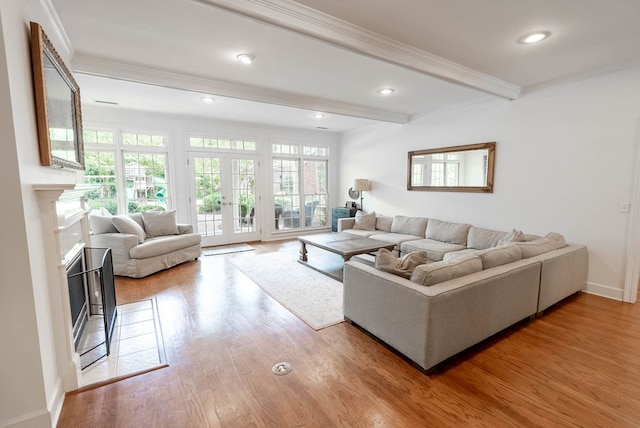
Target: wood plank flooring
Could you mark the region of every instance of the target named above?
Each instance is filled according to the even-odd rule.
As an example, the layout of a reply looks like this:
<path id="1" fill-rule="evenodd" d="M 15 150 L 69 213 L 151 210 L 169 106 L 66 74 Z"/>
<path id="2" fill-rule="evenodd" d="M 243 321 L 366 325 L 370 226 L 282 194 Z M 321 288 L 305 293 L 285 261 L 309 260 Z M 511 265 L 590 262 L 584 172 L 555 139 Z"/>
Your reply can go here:
<path id="1" fill-rule="evenodd" d="M 116 285 L 119 304 L 156 296 L 169 367 L 88 391 L 66 396 L 58 427 L 469 427 L 640 427 L 640 307 L 586 294 L 571 297 L 534 320 L 517 325 L 443 363 L 433 374 L 424 375 L 398 354 L 354 326 L 344 323 L 315 332 L 276 302 L 227 261 L 233 257 L 251 257 L 259 253 L 277 251 L 286 256 L 297 257 L 298 243 L 292 240 L 284 243 L 251 243 L 257 251 L 218 256 L 207 256 L 138 281 L 118 277 Z M 270 368 L 281 360 L 293 364 L 292 373 L 275 377 Z"/>

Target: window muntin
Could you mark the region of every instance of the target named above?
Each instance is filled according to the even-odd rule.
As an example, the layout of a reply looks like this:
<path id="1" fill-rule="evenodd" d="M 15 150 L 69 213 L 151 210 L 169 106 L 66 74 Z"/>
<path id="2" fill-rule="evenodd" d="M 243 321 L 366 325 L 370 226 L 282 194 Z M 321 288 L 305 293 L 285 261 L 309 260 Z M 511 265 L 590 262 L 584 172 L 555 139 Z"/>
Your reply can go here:
<path id="1" fill-rule="evenodd" d="M 210 149 L 225 149 L 247 151 L 257 151 L 257 143 L 254 141 L 248 141 L 236 139 L 233 140 L 220 138 L 210 138 L 199 136 L 193 136 L 189 138 L 189 143 L 190 147 Z"/>

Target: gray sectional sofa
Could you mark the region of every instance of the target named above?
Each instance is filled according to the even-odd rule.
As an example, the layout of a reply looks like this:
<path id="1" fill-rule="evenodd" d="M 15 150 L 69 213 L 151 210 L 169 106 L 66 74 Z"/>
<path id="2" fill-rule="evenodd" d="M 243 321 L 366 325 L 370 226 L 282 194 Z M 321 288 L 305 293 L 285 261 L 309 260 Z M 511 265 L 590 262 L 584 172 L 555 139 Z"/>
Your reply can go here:
<path id="1" fill-rule="evenodd" d="M 185 224 L 177 224 L 174 211 L 165 212 L 161 211 L 148 211 L 143 213 L 115 216 L 90 214 L 89 219 L 91 228 L 90 243 L 91 247 L 112 248 L 114 275 L 126 276 L 134 278 L 140 278 L 177 265 L 184 262 L 197 259 L 201 254 L 201 235 L 193 232 L 193 226 Z"/>
<path id="2" fill-rule="evenodd" d="M 586 247 L 579 245 L 566 245 L 562 236 L 552 233 L 543 238 L 514 231 L 506 232 L 477 228 L 470 225 L 425 218 L 398 216 L 394 217 L 376 216 L 375 228 L 358 228 L 354 218 L 339 219 L 338 231 L 396 243 L 395 255 L 405 257 L 415 251 L 426 251 L 429 261 L 415 268 L 408 279 L 365 258 L 355 258 L 344 265 L 344 316 L 406 356 L 422 369 L 428 371 L 444 360 L 518 322 L 541 313 L 545 309 L 583 288 L 587 279 L 588 253 Z"/>

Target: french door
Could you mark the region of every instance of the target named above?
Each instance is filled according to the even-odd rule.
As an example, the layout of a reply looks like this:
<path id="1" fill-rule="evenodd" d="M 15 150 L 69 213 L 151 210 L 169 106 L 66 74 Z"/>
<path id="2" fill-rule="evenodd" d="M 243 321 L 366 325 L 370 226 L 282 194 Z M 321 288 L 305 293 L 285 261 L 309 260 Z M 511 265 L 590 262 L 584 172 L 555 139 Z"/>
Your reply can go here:
<path id="1" fill-rule="evenodd" d="M 194 221 L 194 230 L 202 235 L 202 246 L 219 245 L 260 240 L 257 204 L 258 199 L 256 193 L 258 173 L 258 156 L 253 155 L 217 152 L 190 152 L 188 157 L 191 180 L 190 204 Z"/>

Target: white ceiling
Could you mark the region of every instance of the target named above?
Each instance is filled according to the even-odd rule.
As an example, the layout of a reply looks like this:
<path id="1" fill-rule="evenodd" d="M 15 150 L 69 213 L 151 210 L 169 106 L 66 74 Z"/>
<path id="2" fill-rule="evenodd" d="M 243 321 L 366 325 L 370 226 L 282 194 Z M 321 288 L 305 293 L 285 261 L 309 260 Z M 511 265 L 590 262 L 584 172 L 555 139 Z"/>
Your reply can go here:
<path id="1" fill-rule="evenodd" d="M 587 73 L 640 65 L 640 0 L 485 0 L 470 2 L 466 0 L 351 0 L 347 1 L 321 0 L 116 0 L 105 1 L 49 0 L 66 35 L 67 46 L 57 47 L 69 51 L 85 105 L 95 104 L 95 100 L 118 102 L 113 108 L 138 109 L 313 129 L 323 127 L 334 133 L 383 121 L 406 124 L 414 116 L 491 97 L 514 99 L 526 88 Z M 535 30 L 551 30 L 551 38 L 536 45 L 517 44 L 518 37 Z M 258 59 L 249 67 L 234 60 L 238 53 L 252 53 Z M 376 90 L 389 85 L 397 91 L 387 98 L 376 94 Z M 216 102 L 206 105 L 199 100 L 205 93 L 215 96 Z M 310 116 L 315 110 L 327 113 L 325 119 L 317 120 Z"/>

